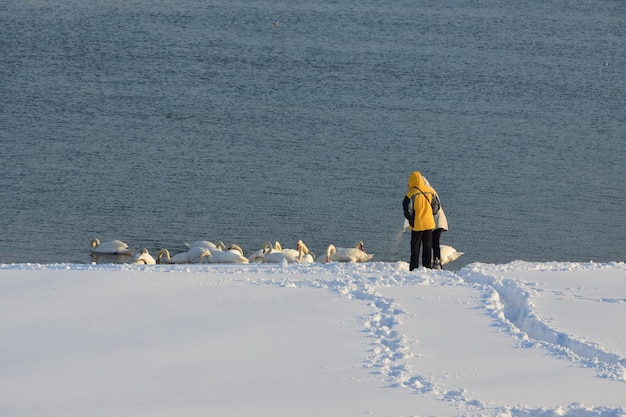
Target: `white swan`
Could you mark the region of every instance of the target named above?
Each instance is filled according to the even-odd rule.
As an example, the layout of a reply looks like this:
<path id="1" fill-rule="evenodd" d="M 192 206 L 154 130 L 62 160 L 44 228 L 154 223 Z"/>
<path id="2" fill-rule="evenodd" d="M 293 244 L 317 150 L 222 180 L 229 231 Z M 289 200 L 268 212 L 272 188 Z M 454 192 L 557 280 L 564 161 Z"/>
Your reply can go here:
<path id="1" fill-rule="evenodd" d="M 195 241 L 190 244 L 189 243 L 185 243 L 185 244 L 188 248 L 197 247 L 205 248 L 213 251 L 216 250 L 222 251 L 227 249 L 226 248 L 225 244 L 221 241 L 216 244 L 212 242 L 204 240 L 200 240 L 202 241 Z"/>
<path id="2" fill-rule="evenodd" d="M 94 238 L 91 242 L 92 252 L 94 253 L 109 254 L 129 254 L 131 251 L 127 244 L 119 240 L 114 240 L 103 242 L 101 243 L 98 238 Z"/>
<path id="3" fill-rule="evenodd" d="M 283 249 L 277 241 L 277 245 L 275 245 L 282 250 L 276 250 L 276 247 L 270 252 L 265 254 L 264 258 L 264 262 L 269 263 L 281 263 L 286 261 L 288 263 L 300 263 L 304 261 L 305 257 L 305 250 L 308 254 L 308 249 L 304 244 L 299 241 L 297 250 L 291 249 Z"/>
<path id="4" fill-rule="evenodd" d="M 249 261 L 242 253 L 241 248 L 237 249 L 235 248 L 233 249 L 224 251 L 216 250 L 209 250 L 209 254 L 207 257 L 208 263 L 243 263 L 247 264 Z"/>
<path id="5" fill-rule="evenodd" d="M 244 251 L 243 250 L 239 245 L 232 243 L 228 246 L 228 251 L 235 251 L 241 254 L 242 255 L 244 255 Z"/>
<path id="6" fill-rule="evenodd" d="M 464 254 L 464 252 L 460 252 L 456 251 L 457 250 L 452 247 L 447 245 L 440 245 L 441 257 L 441 265 L 443 265 L 452 262 Z"/>
<path id="7" fill-rule="evenodd" d="M 269 255 L 278 253 L 282 253 L 283 249 L 282 246 L 279 241 L 276 241 L 273 246 L 270 242 L 265 242 L 263 245 L 263 258 L 262 262 L 266 262 L 265 257 Z M 272 258 L 270 257 L 268 262 L 272 263 Z M 273 256 L 276 258 L 277 254 Z"/>
<path id="8" fill-rule="evenodd" d="M 298 240 L 298 241 L 296 245 L 296 249 L 288 248 L 282 248 L 282 247 L 279 242 L 276 242 L 276 244 L 277 248 L 281 248 L 277 250 L 279 250 L 290 257 L 294 258 L 298 258 L 300 255 L 300 246 L 305 244 L 303 244 L 302 240 Z"/>
<path id="9" fill-rule="evenodd" d="M 155 258 L 151 255 L 147 249 L 148 248 L 144 248 L 139 254 L 135 256 L 134 261 L 133 263 L 151 265 L 156 264 L 156 262 Z"/>
<path id="10" fill-rule="evenodd" d="M 187 258 L 190 263 L 202 263 L 206 257 L 207 260 L 211 253 L 209 249 L 203 247 L 199 247 L 195 246 L 196 247 L 191 247 L 187 253 Z"/>
<path id="11" fill-rule="evenodd" d="M 269 242 L 264 243 L 263 248 L 264 249 L 263 260 L 262 262 L 269 263 L 280 263 L 284 258 L 283 250 L 282 246 L 278 240 L 273 245 Z"/>
<path id="12" fill-rule="evenodd" d="M 158 252 L 157 259 L 157 263 L 178 264 L 186 264 L 191 263 L 188 256 L 188 252 L 184 252 L 178 253 L 174 256 L 170 256 L 169 249 L 163 248 Z"/>
<path id="13" fill-rule="evenodd" d="M 264 257 L 265 253 L 269 251 L 271 248 L 271 243 L 269 242 L 264 242 L 261 249 L 258 249 L 251 253 L 248 257 L 248 258 L 250 262 L 261 263 L 264 261 Z"/>
<path id="14" fill-rule="evenodd" d="M 311 263 L 315 262 L 315 258 L 314 254 L 310 252 L 307 246 L 300 240 L 297 245 L 299 252 L 300 250 L 303 254 L 303 255 L 300 262 L 303 263 Z"/>
<path id="15" fill-rule="evenodd" d="M 326 253 L 326 262 L 364 262 L 369 260 L 373 258 L 374 254 L 368 254 L 364 251 L 364 247 L 362 241 L 360 241 L 352 248 L 338 248 L 331 244 L 328 247 Z"/>

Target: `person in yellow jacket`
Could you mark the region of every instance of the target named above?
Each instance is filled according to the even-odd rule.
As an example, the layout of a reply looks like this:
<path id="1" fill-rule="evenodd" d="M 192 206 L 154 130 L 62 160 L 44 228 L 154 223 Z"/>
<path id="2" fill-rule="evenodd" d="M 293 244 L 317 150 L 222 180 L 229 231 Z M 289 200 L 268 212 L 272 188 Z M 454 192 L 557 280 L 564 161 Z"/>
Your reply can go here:
<path id="1" fill-rule="evenodd" d="M 408 190 L 403 201 L 403 207 L 404 215 L 407 220 L 412 231 L 411 238 L 411 252 L 409 269 L 412 270 L 418 267 L 418 262 L 420 255 L 420 246 L 422 253 L 422 265 L 427 268 L 432 268 L 432 233 L 436 226 L 434 215 L 439 209 L 439 200 L 437 194 L 434 189 L 425 183 L 424 179 L 419 171 L 412 171 L 408 177 Z"/>

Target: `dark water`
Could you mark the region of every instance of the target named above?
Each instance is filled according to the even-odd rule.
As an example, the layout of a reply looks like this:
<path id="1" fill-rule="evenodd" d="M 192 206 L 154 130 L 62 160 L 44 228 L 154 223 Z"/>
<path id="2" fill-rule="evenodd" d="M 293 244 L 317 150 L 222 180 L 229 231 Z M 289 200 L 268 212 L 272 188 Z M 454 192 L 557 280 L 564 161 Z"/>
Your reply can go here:
<path id="1" fill-rule="evenodd" d="M 134 249 L 182 248 L 182 242 L 200 239 L 237 243 L 250 250 L 271 239 L 292 247 L 299 238 L 320 255 L 328 243 L 350 247 L 360 239 L 379 261 L 407 260 L 409 232 L 402 233 L 401 204 L 409 171 L 421 170 L 439 192 L 451 226 L 442 241 L 466 253 L 453 267 L 476 261 L 502 263 L 518 259 L 532 261 L 623 261 L 626 257 L 626 167 L 626 2 L 585 0 L 572 2 L 428 1 L 424 2 L 368 1 L 40 1 L 10 0 L 0 3 L 0 262 L 90 262 L 89 240 L 125 239 Z"/>

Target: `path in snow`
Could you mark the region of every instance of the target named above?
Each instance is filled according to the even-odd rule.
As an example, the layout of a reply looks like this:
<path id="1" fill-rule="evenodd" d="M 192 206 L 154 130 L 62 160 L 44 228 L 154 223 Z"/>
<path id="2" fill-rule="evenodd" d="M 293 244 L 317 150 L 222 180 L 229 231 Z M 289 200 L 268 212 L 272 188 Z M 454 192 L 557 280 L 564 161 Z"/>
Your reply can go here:
<path id="1" fill-rule="evenodd" d="M 420 270 L 413 274 L 407 274 L 405 263 L 389 265 L 370 272 L 364 267 L 351 273 L 340 265 L 333 266 L 339 279 L 318 284 L 348 297 L 366 301 L 375 312 L 364 321 L 373 345 L 366 356 L 365 365 L 392 386 L 402 386 L 417 393 L 453 403 L 471 413 L 480 414 L 491 408 L 494 414 L 501 412 L 519 415 L 542 415 L 541 405 L 573 403 L 570 412 L 576 415 L 621 415 L 624 390 L 624 357 L 592 339 L 588 340 L 551 326 L 551 322 L 540 317 L 534 301 L 543 293 L 555 294 L 537 282 L 527 283 L 519 277 L 508 279 L 491 272 L 492 266 L 471 265 L 458 272 Z M 612 404 L 609 408 L 589 409 L 578 403 L 590 393 L 596 400 L 599 392 L 603 393 L 603 404 Z M 576 383 L 563 391 L 568 394 L 559 399 L 552 387 L 569 385 L 572 365 L 584 376 L 575 378 Z M 506 381 L 501 390 L 481 392 L 481 381 L 490 380 L 489 387 L 493 378 Z M 496 358 L 480 353 L 493 351 L 492 344 L 503 344 L 504 356 Z M 429 334 L 450 337 L 443 343 L 439 340 L 432 344 L 439 349 L 433 352 L 426 339 Z M 614 299 L 607 296 L 595 299 L 616 306 L 622 302 L 621 298 Z M 605 318 L 615 323 L 615 334 L 620 334 L 622 323 L 613 316 Z M 521 394 L 530 387 L 535 401 L 525 400 Z M 505 268 L 506 273 L 515 276 L 515 268 Z M 450 307 L 458 309 L 450 322 Z M 557 292 L 561 298 L 567 295 L 566 288 Z M 485 337 L 473 338 L 471 332 L 479 332 Z M 523 272 L 530 266 L 521 262 L 519 267 Z M 512 404 L 516 402 L 523 405 L 504 407 L 497 404 Z M 580 292 L 577 288 L 571 296 L 579 297 Z M 454 370 L 454 375 L 447 374 L 443 369 Z M 439 306 L 442 311 L 433 311 L 433 306 Z M 443 353 L 440 348 L 442 344 L 448 348 Z M 450 328 L 449 332 L 442 332 L 440 328 Z M 482 328 L 475 328 L 477 322 L 482 323 Z M 428 303 L 419 303 L 429 297 Z M 590 277 L 583 277 L 588 284 Z M 619 311 L 623 316 L 623 305 Z"/>

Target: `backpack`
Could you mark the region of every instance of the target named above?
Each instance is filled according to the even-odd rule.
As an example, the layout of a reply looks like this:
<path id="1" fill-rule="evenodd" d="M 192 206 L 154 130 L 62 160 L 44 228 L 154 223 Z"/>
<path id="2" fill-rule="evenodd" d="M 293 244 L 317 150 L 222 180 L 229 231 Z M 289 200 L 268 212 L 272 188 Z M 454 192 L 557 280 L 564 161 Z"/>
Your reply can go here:
<path id="1" fill-rule="evenodd" d="M 437 195 L 434 195 L 432 199 L 428 201 L 431 203 L 432 214 L 436 216 L 439 211 L 440 207 L 440 203 L 439 199 Z M 409 212 L 413 217 L 414 213 L 414 204 L 417 193 L 415 193 L 411 198 L 410 204 L 409 207 Z M 416 187 L 419 192 L 428 200 L 428 198 L 426 194 L 420 189 Z"/>
<path id="2" fill-rule="evenodd" d="M 431 206 L 433 214 L 433 215 L 437 215 L 440 209 L 441 205 L 440 206 L 440 201 L 437 195 L 435 195 L 431 202 Z"/>

